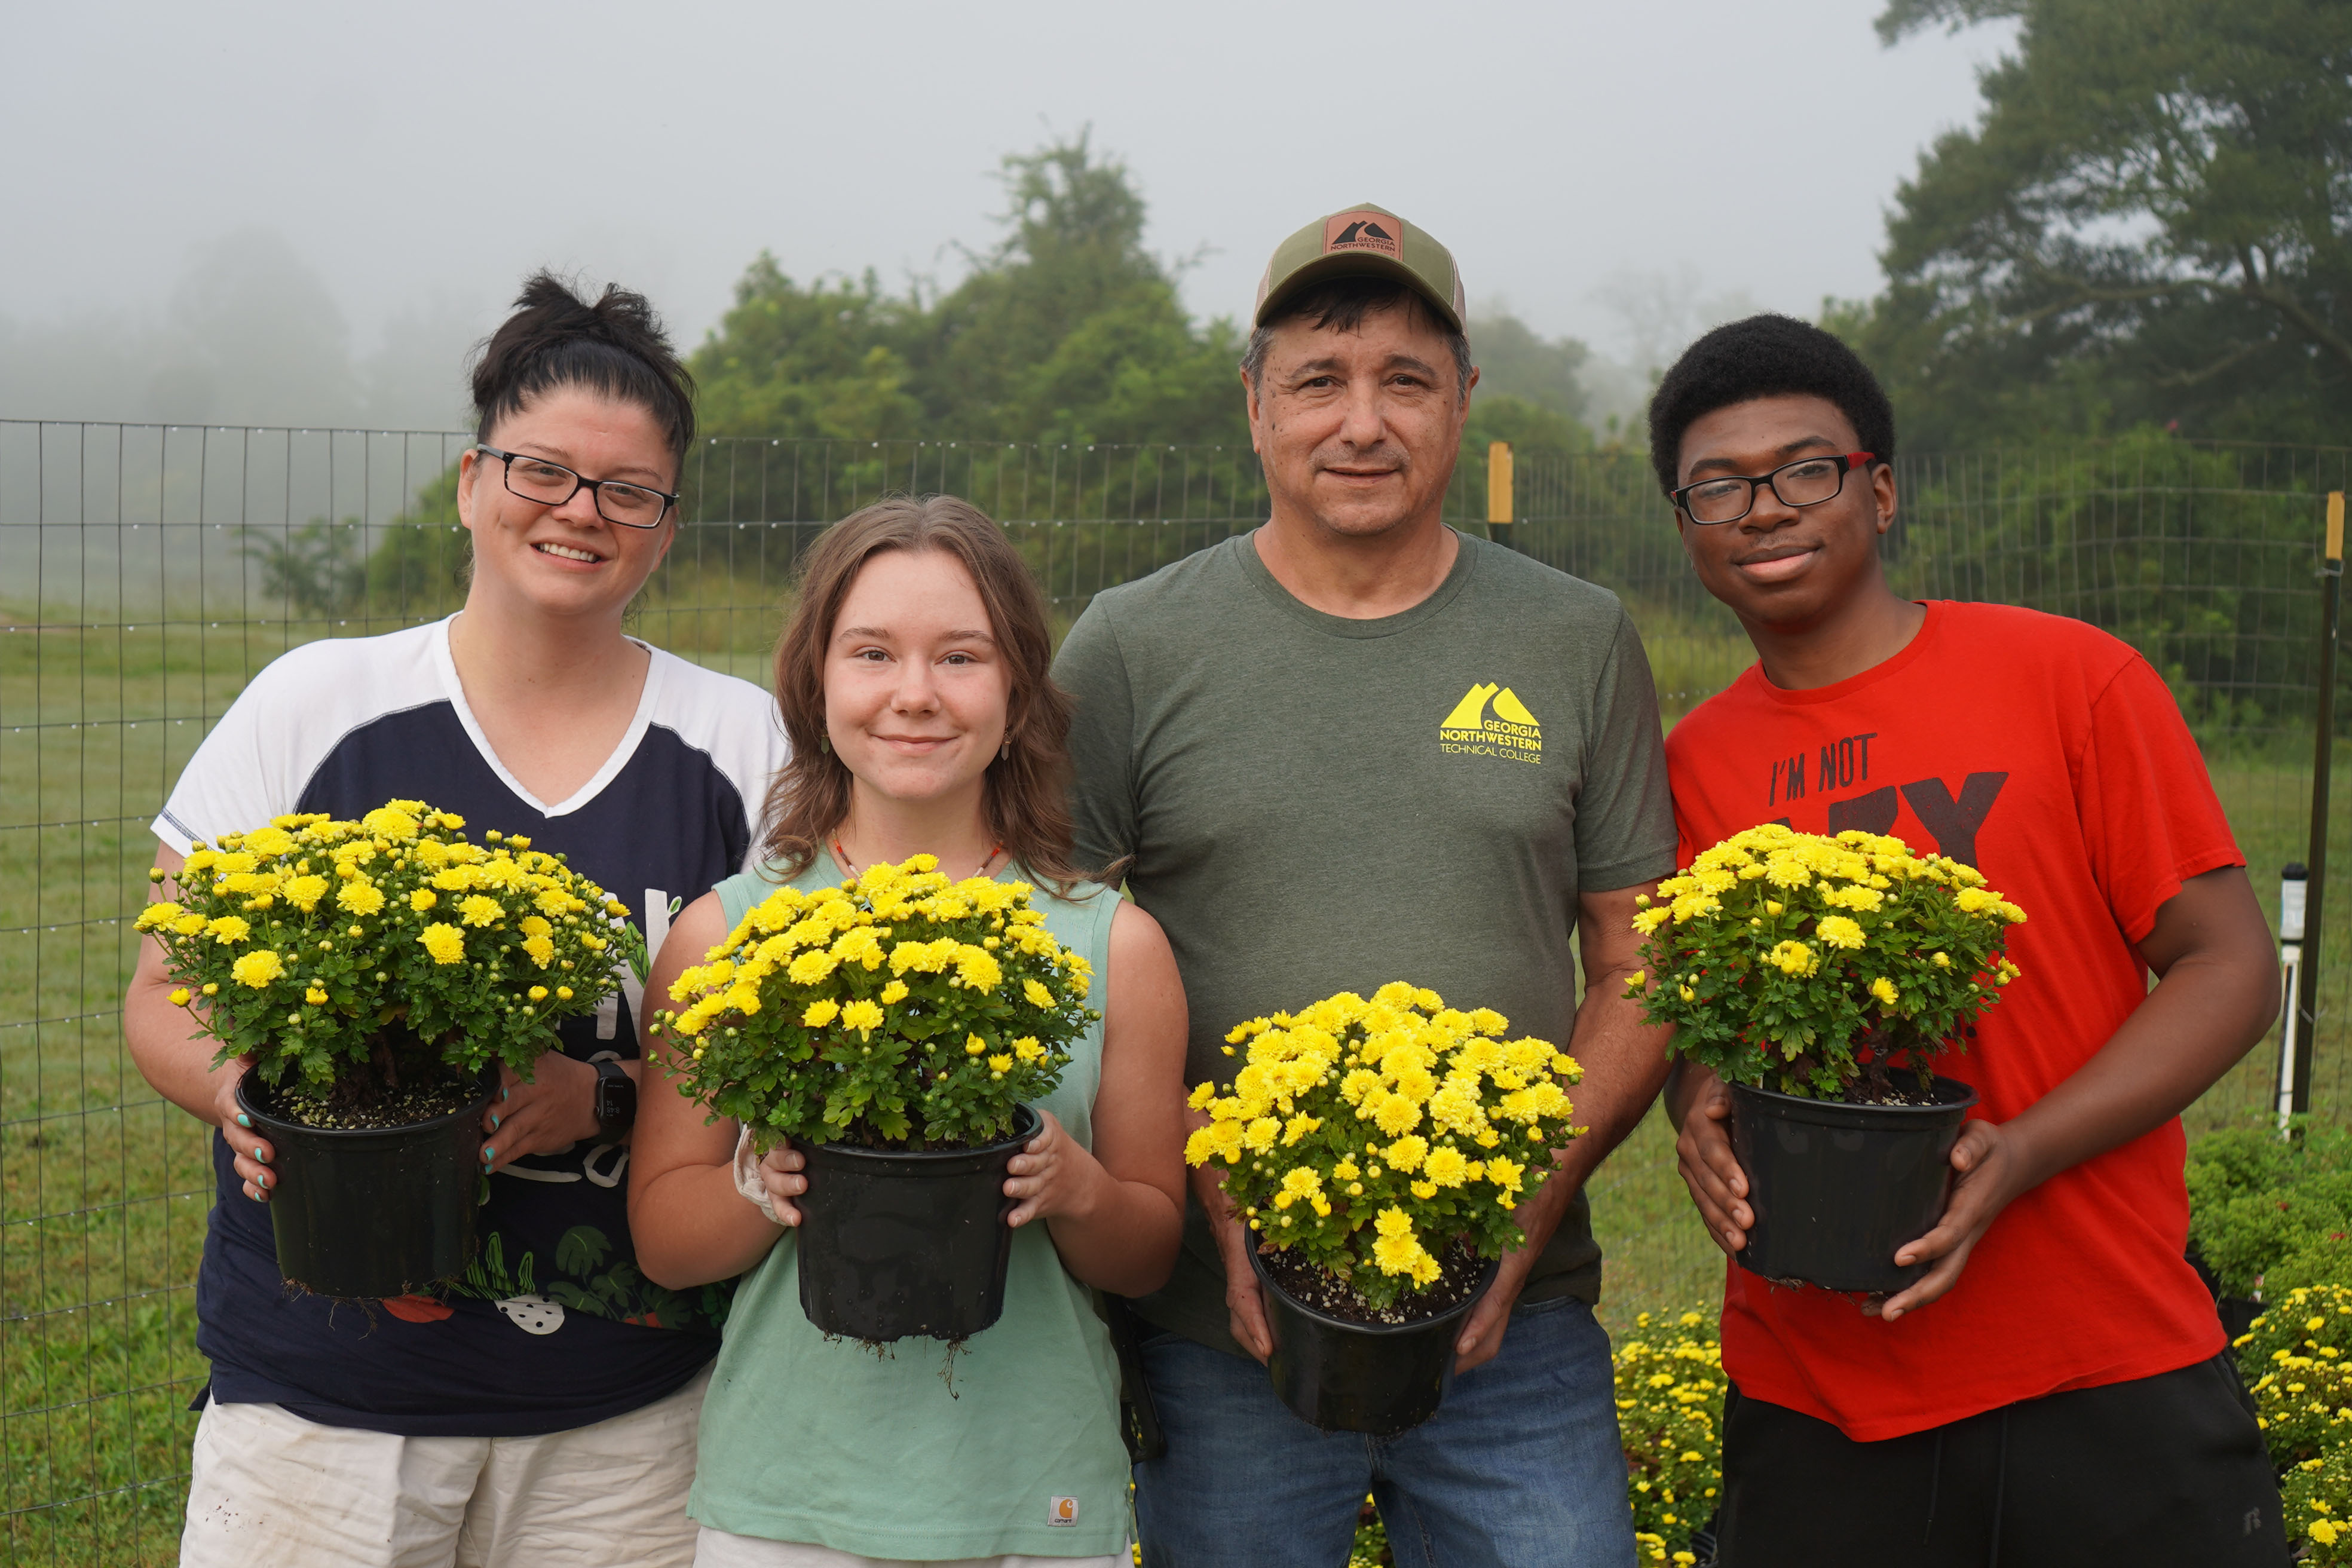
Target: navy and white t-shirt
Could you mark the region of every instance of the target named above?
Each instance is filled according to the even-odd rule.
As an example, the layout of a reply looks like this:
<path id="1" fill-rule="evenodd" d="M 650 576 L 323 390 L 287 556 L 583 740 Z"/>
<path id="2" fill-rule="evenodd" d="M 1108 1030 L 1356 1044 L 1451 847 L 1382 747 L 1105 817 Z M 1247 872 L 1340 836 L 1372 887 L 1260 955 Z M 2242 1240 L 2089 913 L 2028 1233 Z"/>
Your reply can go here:
<path id="1" fill-rule="evenodd" d="M 222 1403 L 274 1403 L 310 1420 L 408 1436 L 518 1436 L 572 1428 L 643 1406 L 679 1387 L 715 1354 L 730 1286 L 670 1292 L 637 1269 L 625 1216 L 627 1145 L 594 1142 L 519 1160 L 492 1178 L 475 1262 L 438 1296 L 358 1305 L 289 1290 L 278 1269 L 268 1208 L 245 1198 L 225 1139 L 212 1140 L 217 1190 L 198 1281 L 199 1348 L 212 1362 L 211 1397 Z M 525 834 L 626 904 L 657 949 L 675 900 L 688 903 L 760 858 L 755 834 L 768 781 L 787 754 L 772 697 L 756 687 L 654 649 L 630 730 L 601 770 L 565 802 L 538 801 L 498 762 L 467 706 L 450 655 L 446 621 L 376 637 L 319 641 L 288 652 L 256 676 L 193 755 L 152 830 L 175 851 L 298 811 L 352 819 L 393 798 L 418 798 L 463 816 L 472 837 L 492 828 Z M 633 974 L 600 1016 L 565 1021 L 562 1048 L 579 1059 L 639 1056 L 634 1011 L 642 999 Z"/>

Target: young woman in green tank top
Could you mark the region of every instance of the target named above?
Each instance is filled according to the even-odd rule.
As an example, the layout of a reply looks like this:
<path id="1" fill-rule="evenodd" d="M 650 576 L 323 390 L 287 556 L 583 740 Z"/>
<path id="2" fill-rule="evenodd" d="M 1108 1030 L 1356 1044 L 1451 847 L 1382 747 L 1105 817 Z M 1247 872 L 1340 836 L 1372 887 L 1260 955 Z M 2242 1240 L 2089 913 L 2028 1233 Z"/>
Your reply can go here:
<path id="1" fill-rule="evenodd" d="M 945 1382 L 941 1348 L 910 1341 L 882 1353 L 821 1335 L 799 1309 L 793 1230 L 809 1178 L 789 1148 L 753 1162 L 737 1127 L 655 1082 L 643 1099 L 631 1167 L 630 1216 L 644 1272 L 672 1289 L 743 1274 L 704 1410 L 691 1513 L 702 1527 L 697 1561 L 704 1568 L 866 1568 L 896 1563 L 1125 1563 L 1129 1519 L 1117 1363 L 1089 1292 L 1144 1295 L 1166 1281 L 1180 1245 L 1185 1006 L 1171 952 L 1155 921 L 1073 868 L 1064 744 L 1071 706 L 1049 680 L 1050 643 L 1040 594 L 1002 530 L 965 502 L 937 497 L 884 501 L 844 520 L 812 546 L 777 659 L 776 691 L 793 753 L 768 799 L 768 866 L 720 885 L 675 922 L 648 984 L 655 997 L 779 884 L 813 888 L 926 852 L 950 875 L 1017 877 L 1033 884 L 1051 931 L 1106 976 L 1102 1019 L 1082 1042 L 1004 1185 L 1015 1234 L 1004 1318 L 967 1342 Z M 668 1046 L 648 1037 L 648 1059 L 667 1063 Z"/>

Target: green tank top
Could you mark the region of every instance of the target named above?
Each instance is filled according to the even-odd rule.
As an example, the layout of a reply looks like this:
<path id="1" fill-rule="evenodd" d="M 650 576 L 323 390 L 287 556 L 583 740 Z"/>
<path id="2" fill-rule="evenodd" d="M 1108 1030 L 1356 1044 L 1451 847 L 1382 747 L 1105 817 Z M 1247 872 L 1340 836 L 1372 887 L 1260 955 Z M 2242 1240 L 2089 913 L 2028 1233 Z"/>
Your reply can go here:
<path id="1" fill-rule="evenodd" d="M 1014 1233 L 1003 1317 L 950 1360 L 942 1342 L 913 1338 L 879 1351 L 823 1335 L 805 1317 L 798 1297 L 796 1234 L 788 1230 L 739 1287 L 703 1410 L 690 1514 L 702 1524 L 734 1534 L 824 1546 L 870 1558 L 930 1560 L 1001 1556 L 1091 1557 L 1120 1552 L 1127 1542 L 1129 1464 L 1118 1426 L 1117 1360 L 1088 1289 L 1065 1270 L 1044 1223 Z M 1066 901 L 1040 885 L 1032 899 L 1056 941 L 1086 957 L 1107 994 L 1109 932 L 1118 897 L 1108 889 Z M 1100 1079 L 1101 1024 L 1077 1041 L 1056 1090 L 1042 1103 L 1082 1145 L 1091 1148 L 1091 1109 Z M 730 929 L 781 884 L 772 873 L 754 870 L 717 886 Z M 827 883 L 832 864 L 824 857 L 791 884 L 806 892 Z"/>

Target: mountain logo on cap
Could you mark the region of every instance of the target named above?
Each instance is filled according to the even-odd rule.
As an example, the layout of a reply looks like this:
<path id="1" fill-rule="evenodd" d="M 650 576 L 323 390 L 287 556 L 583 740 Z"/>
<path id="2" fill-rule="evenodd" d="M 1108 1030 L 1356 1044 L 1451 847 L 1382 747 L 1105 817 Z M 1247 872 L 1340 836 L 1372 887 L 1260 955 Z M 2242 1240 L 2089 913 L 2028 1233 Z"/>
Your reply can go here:
<path id="1" fill-rule="evenodd" d="M 1371 211 L 1355 211 L 1335 215 L 1326 219 L 1323 255 L 1350 251 L 1367 251 L 1401 260 L 1401 243 L 1394 231 L 1398 221 L 1387 214 Z"/>

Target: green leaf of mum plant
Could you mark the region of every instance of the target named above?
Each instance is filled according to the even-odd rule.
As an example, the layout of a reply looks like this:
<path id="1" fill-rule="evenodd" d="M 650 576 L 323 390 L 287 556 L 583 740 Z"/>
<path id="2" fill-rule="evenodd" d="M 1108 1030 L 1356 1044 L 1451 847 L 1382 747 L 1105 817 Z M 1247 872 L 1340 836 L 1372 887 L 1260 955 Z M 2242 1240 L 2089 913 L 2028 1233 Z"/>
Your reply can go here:
<path id="1" fill-rule="evenodd" d="M 1026 883 L 973 878 L 952 883 L 926 854 L 807 894 L 779 888 L 672 985 L 670 999 L 688 1005 L 657 1014 L 653 1027 L 677 1044 L 679 1091 L 751 1129 L 762 1148 L 791 1139 L 913 1149 L 977 1146 L 1010 1136 L 1018 1107 L 1051 1094 L 1076 1041 L 1101 1015 L 1084 1005 L 1093 979 L 1088 961 L 1055 942 Z"/>
<path id="2" fill-rule="evenodd" d="M 215 1063 L 248 1054 L 261 1079 L 321 1090 L 362 1072 L 394 1034 L 424 1041 L 459 1079 L 471 1079 L 495 1061 L 527 1076 L 540 1056 L 557 1046 L 560 1021 L 590 1013 L 619 985 L 616 957 L 643 967 L 644 943 L 620 902 L 524 837 L 488 832 L 479 846 L 465 837 L 463 818 L 417 801 L 394 800 L 353 822 L 316 815 L 281 815 L 266 826 L 194 845 L 178 877 L 178 899 L 148 904 L 134 925 L 160 941 L 177 987 L 171 995 L 221 1046 Z"/>
<path id="3" fill-rule="evenodd" d="M 1651 1022 L 1674 1025 L 1673 1054 L 1714 1070 L 1722 1079 L 1806 1098 L 1885 1099 L 1898 1070 L 1927 1088 L 1938 1052 L 1958 1047 L 1970 1025 L 2020 972 L 2003 952 L 2007 929 L 2027 918 L 1970 867 L 1938 855 L 1914 856 L 1902 839 L 1850 830 L 1829 838 L 1769 824 L 1734 836 L 1701 853 L 1688 870 L 1664 882 L 1634 919 L 1646 966 L 1628 984 Z"/>

